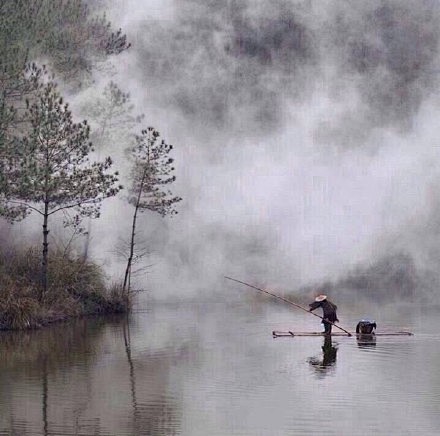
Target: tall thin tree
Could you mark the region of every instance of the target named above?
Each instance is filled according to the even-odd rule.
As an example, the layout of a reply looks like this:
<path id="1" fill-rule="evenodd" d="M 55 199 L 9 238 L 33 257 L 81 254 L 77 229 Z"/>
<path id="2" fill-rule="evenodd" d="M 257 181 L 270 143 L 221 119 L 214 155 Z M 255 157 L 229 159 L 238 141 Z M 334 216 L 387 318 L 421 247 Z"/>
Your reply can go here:
<path id="1" fill-rule="evenodd" d="M 177 196 L 173 196 L 167 186 L 174 182 L 176 178 L 172 174 L 174 170 L 173 161 L 169 156 L 173 146 L 160 139 L 160 133 L 151 126 L 146 129 L 142 130 L 141 135 L 136 136 L 136 144 L 131 150 L 131 156 L 134 161 L 132 172 L 132 183 L 128 200 L 130 204 L 134 206 L 129 247 L 129 251 L 123 285 L 123 291 L 129 295 L 130 287 L 130 278 L 136 242 L 136 227 L 138 214 L 147 211 L 151 211 L 159 214 L 163 217 L 167 215 L 178 214 L 174 205 L 183 199 Z"/>

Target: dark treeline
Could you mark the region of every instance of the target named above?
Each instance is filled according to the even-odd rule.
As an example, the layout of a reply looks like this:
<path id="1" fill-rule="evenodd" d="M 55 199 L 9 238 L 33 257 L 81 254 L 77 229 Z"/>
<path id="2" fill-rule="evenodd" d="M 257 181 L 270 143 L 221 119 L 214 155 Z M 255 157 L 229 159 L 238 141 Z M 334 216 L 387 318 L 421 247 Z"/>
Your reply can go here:
<path id="1" fill-rule="evenodd" d="M 33 327 L 67 317 L 93 313 L 124 312 L 130 309 L 132 265 L 143 256 L 137 254 L 136 222 L 139 212 L 150 211 L 164 216 L 175 214 L 174 204 L 181 200 L 166 189 L 174 180 L 170 145 L 160 138 L 159 132 L 151 127 L 140 128 L 143 116 L 134 116 L 129 96 L 112 80 L 106 88 L 102 98 L 89 107 L 91 123 L 87 120 L 78 122 L 63 94 L 63 89 L 72 94 L 93 87 L 93 70 L 102 67 L 110 58 L 130 49 L 130 44 L 121 29 L 115 29 L 99 11 L 92 11 L 83 0 L 47 0 L 25 1 L 6 0 L 0 4 L 0 215 L 10 226 L 32 215 L 39 217 L 42 228 L 42 248 L 25 246 L 20 242 L 0 249 L 0 329 Z M 127 229 L 127 243 L 122 252 L 127 264 L 124 277 L 108 287 L 103 272 L 87 255 L 90 240 L 90 220 L 100 218 L 102 201 L 128 191 L 123 197 L 134 208 L 131 228 Z M 131 165 L 127 174 L 120 174 L 111 156 L 101 156 L 122 145 Z M 52 248 L 50 230 L 53 222 L 62 222 L 65 229 L 64 248 Z M 74 255 L 72 248 L 82 239 L 86 240 L 83 255 Z M 126 190 L 120 183 L 120 179 L 129 181 Z"/>
<path id="2" fill-rule="evenodd" d="M 357 265 L 342 276 L 338 278 L 317 283 L 302 288 L 301 292 L 305 294 L 324 293 L 328 294 L 347 303 L 354 304 L 360 301 L 374 301 L 382 303 L 411 302 L 432 305 L 436 300 L 436 296 L 439 283 L 438 275 L 428 267 L 424 268 L 419 268 L 410 254 L 403 252 L 394 252 L 376 259 L 369 264 Z"/>

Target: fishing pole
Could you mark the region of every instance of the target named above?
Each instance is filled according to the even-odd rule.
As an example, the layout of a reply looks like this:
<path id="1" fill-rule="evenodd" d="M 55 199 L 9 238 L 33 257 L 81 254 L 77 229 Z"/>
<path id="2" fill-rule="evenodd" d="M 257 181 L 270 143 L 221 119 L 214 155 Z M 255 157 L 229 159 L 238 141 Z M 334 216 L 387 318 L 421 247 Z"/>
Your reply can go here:
<path id="1" fill-rule="evenodd" d="M 279 299 L 284 302 L 294 306 L 305 311 L 310 314 L 315 316 L 341 330 L 345 332 L 348 336 L 352 336 L 352 334 L 346 330 L 330 321 L 325 319 L 317 314 L 316 314 L 312 312 L 308 309 L 289 300 L 285 298 L 268 291 L 242 281 L 226 276 L 224 276 L 225 278 L 247 286 L 267 294 Z"/>

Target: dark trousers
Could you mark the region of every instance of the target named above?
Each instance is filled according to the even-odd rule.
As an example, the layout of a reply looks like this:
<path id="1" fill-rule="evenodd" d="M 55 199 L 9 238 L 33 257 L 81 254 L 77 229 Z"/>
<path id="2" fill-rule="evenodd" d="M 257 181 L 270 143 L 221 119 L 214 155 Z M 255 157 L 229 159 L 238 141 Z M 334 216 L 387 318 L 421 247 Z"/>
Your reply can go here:
<path id="1" fill-rule="evenodd" d="M 332 324 L 329 323 L 325 321 L 323 321 L 324 327 L 324 333 L 327 334 L 331 334 L 332 328 Z"/>

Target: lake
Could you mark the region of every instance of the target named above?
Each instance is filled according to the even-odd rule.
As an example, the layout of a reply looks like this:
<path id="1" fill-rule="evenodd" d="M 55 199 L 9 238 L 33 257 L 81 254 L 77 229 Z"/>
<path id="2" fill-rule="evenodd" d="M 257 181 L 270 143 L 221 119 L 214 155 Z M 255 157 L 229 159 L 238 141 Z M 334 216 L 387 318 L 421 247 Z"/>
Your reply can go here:
<path id="1" fill-rule="evenodd" d="M 438 435 L 440 427 L 440 331 L 437 312 L 392 305 L 343 308 L 339 303 L 339 317 L 343 326 L 353 330 L 358 319 L 373 314 L 378 324 L 378 330 L 409 329 L 416 334 L 411 337 L 377 337 L 375 341 L 359 341 L 353 337 L 335 337 L 329 342 L 322 337 L 272 338 L 271 330 L 321 330 L 319 319 L 300 311 L 267 300 L 249 301 L 166 304 L 153 301 L 128 317 L 93 318 L 55 325 L 38 331 L 0 333 L 0 378 L 0 435 L 189 435 L 193 436 L 260 435 Z"/>

